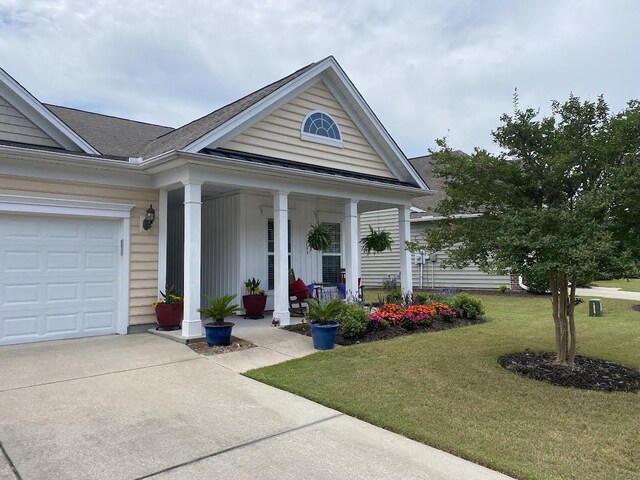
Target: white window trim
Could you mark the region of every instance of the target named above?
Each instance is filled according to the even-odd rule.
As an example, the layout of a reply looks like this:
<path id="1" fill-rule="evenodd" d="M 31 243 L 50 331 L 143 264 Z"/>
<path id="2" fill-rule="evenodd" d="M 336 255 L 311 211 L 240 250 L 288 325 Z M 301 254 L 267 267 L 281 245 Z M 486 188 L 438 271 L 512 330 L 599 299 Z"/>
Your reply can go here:
<path id="1" fill-rule="evenodd" d="M 315 110 L 308 113 L 302 121 L 300 129 L 301 139 L 314 142 L 328 145 L 343 148 L 343 143 L 342 139 L 343 137 L 342 133 L 338 124 L 332 116 L 326 112 L 321 110 Z M 304 132 L 304 127 L 306 123 L 308 118 L 315 113 L 320 113 L 330 118 L 334 123 L 337 129 L 340 136 L 340 140 L 333 139 L 331 138 Z"/>
<path id="2" fill-rule="evenodd" d="M 61 216 L 73 216 L 78 217 L 119 219 L 121 243 L 122 247 L 119 265 L 119 289 L 116 328 L 117 334 L 126 334 L 128 326 L 129 302 L 129 287 L 131 211 L 135 205 L 129 204 L 76 200 L 30 196 L 21 196 L 0 194 L 0 212 L 20 214 L 31 214 Z"/>

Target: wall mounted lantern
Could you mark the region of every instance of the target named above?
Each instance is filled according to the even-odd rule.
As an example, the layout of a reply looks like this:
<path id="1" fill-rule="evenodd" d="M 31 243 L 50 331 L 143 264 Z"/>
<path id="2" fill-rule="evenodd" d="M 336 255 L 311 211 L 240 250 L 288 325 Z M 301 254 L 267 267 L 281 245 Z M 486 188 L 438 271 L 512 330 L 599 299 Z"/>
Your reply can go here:
<path id="1" fill-rule="evenodd" d="M 143 221 L 143 229 L 148 231 L 151 227 L 155 219 L 155 211 L 152 206 L 151 204 L 150 207 L 146 210 L 146 214 Z"/>

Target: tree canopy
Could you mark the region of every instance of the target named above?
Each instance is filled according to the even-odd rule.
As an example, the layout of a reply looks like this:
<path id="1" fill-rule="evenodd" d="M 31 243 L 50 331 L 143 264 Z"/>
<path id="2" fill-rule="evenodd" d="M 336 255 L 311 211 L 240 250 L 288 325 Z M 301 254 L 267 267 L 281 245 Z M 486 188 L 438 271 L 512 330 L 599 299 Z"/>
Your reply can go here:
<path id="1" fill-rule="evenodd" d="M 446 196 L 436 208 L 446 219 L 425 234 L 431 249 L 449 249 L 449 264 L 460 268 L 474 262 L 485 272 L 543 275 L 549 278 L 554 296 L 554 319 L 564 323 L 566 330 L 557 347 L 567 346 L 566 351 L 558 353 L 558 363 L 572 364 L 575 351 L 567 342 L 575 344 L 575 337 L 566 333 L 572 328 L 576 283 L 594 280 L 598 275 L 629 276 L 637 273 L 640 236 L 640 103 L 632 100 L 621 113 L 612 114 L 602 96 L 592 103 L 571 95 L 565 103 L 551 102 L 551 116 L 541 116 L 537 109 L 520 109 L 515 95 L 515 113 L 501 115 L 500 124 L 491 134 L 500 151 L 496 154 L 478 148 L 470 156 L 454 152 L 443 138 L 437 141 L 439 150 L 431 152 L 435 174 L 443 178 Z M 460 219 L 459 214 L 479 214 L 475 217 Z"/>

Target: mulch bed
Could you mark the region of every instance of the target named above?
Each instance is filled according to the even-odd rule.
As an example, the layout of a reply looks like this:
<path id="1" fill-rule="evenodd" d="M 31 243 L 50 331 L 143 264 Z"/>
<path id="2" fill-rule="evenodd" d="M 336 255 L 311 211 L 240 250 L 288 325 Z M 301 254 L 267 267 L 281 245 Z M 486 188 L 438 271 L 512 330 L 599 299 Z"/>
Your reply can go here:
<path id="1" fill-rule="evenodd" d="M 215 355 L 239 351 L 256 347 L 256 345 L 249 341 L 237 338 L 232 336 L 231 339 L 231 344 L 227 346 L 217 346 L 209 347 L 205 340 L 188 344 L 189 347 L 197 353 L 204 356 Z"/>
<path id="2" fill-rule="evenodd" d="M 552 364 L 556 357 L 555 353 L 526 351 L 513 353 L 501 357 L 497 360 L 502 367 L 513 372 L 536 380 L 543 381 L 559 386 L 590 390 L 603 391 L 631 392 L 636 393 L 640 390 L 640 371 L 626 366 L 604 360 L 581 356 L 576 356 L 574 369 Z"/>
<path id="3" fill-rule="evenodd" d="M 636 304 L 631 307 L 634 311 L 640 312 L 640 304 Z"/>
<path id="4" fill-rule="evenodd" d="M 353 338 L 344 338 L 339 330 L 336 339 L 336 344 L 344 346 L 390 339 L 402 336 L 418 333 L 432 332 L 483 323 L 487 320 L 481 319 L 472 320 L 458 319 L 452 322 L 446 322 L 438 319 L 433 321 L 430 326 L 417 326 L 411 329 L 405 329 L 399 326 L 392 326 L 383 330 L 370 330 L 366 332 L 363 337 L 355 339 Z M 310 326 L 306 323 L 301 323 L 281 327 L 286 330 L 308 336 L 311 336 Z"/>

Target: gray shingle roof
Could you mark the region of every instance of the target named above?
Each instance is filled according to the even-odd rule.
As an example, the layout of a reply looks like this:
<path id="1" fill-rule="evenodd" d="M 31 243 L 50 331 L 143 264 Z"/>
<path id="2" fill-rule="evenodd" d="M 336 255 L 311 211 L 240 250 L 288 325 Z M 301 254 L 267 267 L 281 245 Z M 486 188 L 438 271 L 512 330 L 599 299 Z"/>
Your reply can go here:
<path id="1" fill-rule="evenodd" d="M 150 142 L 163 135 L 174 130 L 174 128 L 141 122 L 54 105 L 44 104 L 48 109 L 103 155 L 125 157 L 134 157 L 139 156 L 139 151 Z"/>
<path id="2" fill-rule="evenodd" d="M 427 196 L 417 197 L 412 200 L 413 206 L 425 210 L 425 213 L 418 213 L 412 212 L 410 217 L 415 218 L 424 216 L 435 215 L 434 209 L 442 198 L 444 197 L 442 180 L 434 176 L 433 171 L 433 167 L 429 161 L 430 155 L 408 159 L 411 164 L 433 193 Z"/>
<path id="3" fill-rule="evenodd" d="M 425 216 L 437 216 L 435 209 L 440 201 L 446 196 L 444 189 L 444 179 L 434 176 L 433 166 L 430 160 L 432 155 L 427 155 L 408 159 L 408 160 L 433 193 L 428 196 L 417 197 L 412 199 L 413 206 L 426 211 L 424 213 L 412 212 L 410 218 L 417 218 Z M 468 155 L 457 149 L 454 153 L 463 156 Z"/>
<path id="4" fill-rule="evenodd" d="M 309 70 L 319 62 L 310 64 L 295 72 L 234 102 L 192 122 L 163 135 L 150 143 L 140 151 L 138 156 L 148 158 L 169 151 L 182 149 L 253 105 Z"/>

